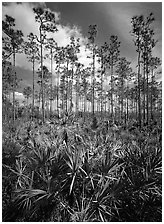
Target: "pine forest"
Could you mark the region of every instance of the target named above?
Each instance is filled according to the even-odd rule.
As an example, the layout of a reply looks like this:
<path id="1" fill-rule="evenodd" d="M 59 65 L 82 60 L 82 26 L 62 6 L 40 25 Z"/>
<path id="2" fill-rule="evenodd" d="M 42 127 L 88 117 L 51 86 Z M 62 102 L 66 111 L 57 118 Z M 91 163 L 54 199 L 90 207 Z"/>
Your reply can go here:
<path id="1" fill-rule="evenodd" d="M 161 55 L 162 17 L 162 2 L 36 2 L 2 2 L 2 9 L 2 221 L 7 222 L 162 222 L 162 64 Z"/>

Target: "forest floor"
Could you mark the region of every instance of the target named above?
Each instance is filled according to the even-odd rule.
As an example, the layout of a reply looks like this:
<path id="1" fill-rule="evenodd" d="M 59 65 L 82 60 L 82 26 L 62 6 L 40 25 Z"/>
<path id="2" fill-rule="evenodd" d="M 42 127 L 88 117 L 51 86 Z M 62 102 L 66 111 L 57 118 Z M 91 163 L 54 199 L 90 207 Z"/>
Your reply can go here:
<path id="1" fill-rule="evenodd" d="M 44 125 L 36 121 L 26 121 L 21 118 L 16 120 L 15 125 L 8 122 L 3 122 L 2 150 L 3 150 L 2 159 L 3 164 L 2 175 L 3 221 L 75 221 L 79 222 L 96 221 L 110 221 L 155 222 L 162 221 L 162 142 L 161 138 L 162 128 L 160 123 L 154 123 L 139 130 L 139 129 L 133 120 L 126 125 L 122 125 L 110 124 L 106 121 L 101 121 L 86 119 L 84 122 L 78 118 L 74 123 L 71 119 L 65 120 L 60 120 L 46 121 Z"/>

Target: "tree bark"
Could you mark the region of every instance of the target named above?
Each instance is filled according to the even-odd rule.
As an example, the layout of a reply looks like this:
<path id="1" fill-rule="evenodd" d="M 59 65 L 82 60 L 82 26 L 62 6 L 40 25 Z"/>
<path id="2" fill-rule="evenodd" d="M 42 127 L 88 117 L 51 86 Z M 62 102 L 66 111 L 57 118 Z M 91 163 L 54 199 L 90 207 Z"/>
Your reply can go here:
<path id="1" fill-rule="evenodd" d="M 112 58 L 111 71 L 111 116 L 113 122 L 113 60 Z"/>
<path id="2" fill-rule="evenodd" d="M 147 125 L 149 122 L 149 75 L 148 62 L 148 54 L 147 56 L 146 70 L 146 76 L 147 74 L 146 78 L 147 90 L 147 102 L 146 106 L 147 114 Z"/>
<path id="3" fill-rule="evenodd" d="M 139 126 L 141 129 L 141 101 L 140 96 L 141 98 L 140 89 L 140 50 L 138 45 L 138 116 Z"/>
<path id="4" fill-rule="evenodd" d="M 41 25 L 39 31 L 40 29 L 40 42 L 41 46 L 40 44 L 41 50 L 41 85 L 42 99 L 42 122 L 44 123 L 45 119 L 45 115 L 44 100 L 44 87 L 43 80 L 44 82 L 43 69 L 43 51 L 42 47 L 43 49 L 42 43 L 43 45 L 42 40 Z"/>
<path id="5" fill-rule="evenodd" d="M 13 74 L 14 72 L 13 76 L 14 74 L 13 87 L 13 122 L 15 125 L 15 95 L 16 83 L 16 79 L 15 64 L 15 48 L 13 48 L 13 69 L 14 67 L 13 71 L 14 69 Z"/>
<path id="6" fill-rule="evenodd" d="M 53 68 L 53 59 L 52 61 L 53 58 L 52 47 L 50 52 L 51 54 L 51 92 L 50 97 L 51 95 L 50 106 L 50 118 L 52 115 L 52 82 Z"/>
<path id="7" fill-rule="evenodd" d="M 33 57 L 33 87 L 32 92 L 33 90 L 32 95 L 32 121 L 34 117 L 34 90 L 35 92 L 34 79 L 35 72 L 34 69 L 34 62 L 35 64 L 34 59 Z M 34 58 L 34 55 L 33 56 Z"/>

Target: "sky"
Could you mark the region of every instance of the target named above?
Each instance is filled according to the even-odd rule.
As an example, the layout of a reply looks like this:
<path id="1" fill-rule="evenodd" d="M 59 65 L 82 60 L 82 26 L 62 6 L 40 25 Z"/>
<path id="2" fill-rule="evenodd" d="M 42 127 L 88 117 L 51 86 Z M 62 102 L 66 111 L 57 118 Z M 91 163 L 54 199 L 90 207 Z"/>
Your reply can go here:
<path id="1" fill-rule="evenodd" d="M 143 15 L 147 16 L 152 12 L 153 12 L 155 19 L 153 26 L 155 33 L 155 37 L 158 41 L 153 51 L 153 56 L 162 57 L 162 3 L 158 2 L 56 2 L 18 3 L 11 2 L 13 3 L 3 3 L 2 8 L 2 18 L 3 20 L 6 14 L 15 18 L 16 28 L 22 30 L 25 38 L 31 32 L 38 35 L 38 26 L 35 22 L 35 19 L 33 11 L 33 7 L 41 6 L 49 9 L 55 13 L 56 18 L 58 25 L 58 32 L 53 34 L 53 36 L 59 46 L 66 46 L 69 42 L 70 35 L 73 35 L 80 38 L 81 42 L 81 52 L 79 55 L 79 61 L 83 63 L 87 66 L 90 62 L 87 58 L 87 52 L 85 52 L 85 43 L 87 39 L 88 26 L 95 23 L 98 27 L 98 34 L 96 38 L 96 43 L 100 46 L 104 44 L 104 42 L 109 42 L 110 35 L 117 35 L 119 40 L 121 42 L 120 55 L 125 57 L 132 62 L 132 66 L 135 72 L 136 67 L 137 55 L 131 34 L 130 35 L 131 27 L 131 17 L 138 15 Z M 32 65 L 28 62 L 25 54 L 16 55 L 17 74 L 22 80 L 19 92 L 22 92 L 23 88 L 32 84 L 32 74 L 31 69 Z M 18 97 L 22 97 L 21 93 L 17 93 Z M 49 66 L 48 60 L 46 65 Z M 159 79 L 162 77 L 156 77 Z M 55 80 L 55 73 L 54 78 Z"/>

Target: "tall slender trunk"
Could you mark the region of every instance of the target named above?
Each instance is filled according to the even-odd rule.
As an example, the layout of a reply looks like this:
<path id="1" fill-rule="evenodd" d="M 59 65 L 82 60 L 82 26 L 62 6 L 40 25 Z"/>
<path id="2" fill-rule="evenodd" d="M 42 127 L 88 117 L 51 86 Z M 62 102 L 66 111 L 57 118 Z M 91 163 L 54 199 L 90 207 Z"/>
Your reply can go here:
<path id="1" fill-rule="evenodd" d="M 13 46 L 13 66 L 14 70 L 13 68 L 14 72 L 14 75 L 13 73 L 14 77 L 13 90 L 13 122 L 15 125 L 15 116 L 16 118 L 15 114 L 16 115 L 15 111 L 16 113 L 15 108 L 15 95 L 16 83 L 16 79 L 15 64 L 15 49 Z"/>
<path id="2" fill-rule="evenodd" d="M 32 121 L 34 117 L 34 93 L 35 89 L 34 82 L 34 74 L 35 76 L 34 65 L 35 61 L 34 60 L 34 54 L 33 57 L 33 82 L 32 95 Z"/>
<path id="3" fill-rule="evenodd" d="M 84 114 L 83 112 L 84 115 L 83 116 L 85 122 L 85 118 L 86 114 L 85 116 L 86 110 L 86 94 L 84 90 L 84 99 L 83 97 L 84 101 L 83 107 L 84 105 L 83 110 Z"/>
<path id="4" fill-rule="evenodd" d="M 61 104 L 62 110 L 65 110 L 65 104 L 64 106 L 65 96 L 65 73 L 63 76 L 63 80 L 60 81 L 64 82 L 61 84 L 63 84 L 62 91 L 62 100 Z"/>
<path id="5" fill-rule="evenodd" d="M 113 121 L 113 59 L 112 57 L 111 71 L 111 117 Z"/>
<path id="6" fill-rule="evenodd" d="M 128 122 L 129 119 L 129 107 L 128 96 L 126 99 L 126 116 Z"/>
<path id="7" fill-rule="evenodd" d="M 111 99 L 109 95 L 110 100 L 109 98 L 107 102 L 108 102 L 108 112 L 110 115 L 111 111 L 111 100 L 110 102 Z M 105 98 L 105 100 L 106 100 L 106 99 Z"/>
<path id="8" fill-rule="evenodd" d="M 138 116 L 139 126 L 141 129 L 141 101 L 140 96 L 141 98 L 140 89 L 140 57 L 141 53 L 138 45 Z"/>
<path id="9" fill-rule="evenodd" d="M 60 67 L 60 63 L 58 68 L 57 75 L 57 112 L 59 116 L 59 79 Z"/>
<path id="10" fill-rule="evenodd" d="M 44 82 L 43 69 L 43 48 L 42 44 L 43 46 L 42 40 L 41 25 L 39 31 L 40 29 L 40 42 L 41 46 L 40 44 L 41 56 L 41 85 L 42 99 L 42 120 L 43 124 L 45 120 L 45 115 L 44 100 L 44 87 L 43 80 Z"/>
<path id="11" fill-rule="evenodd" d="M 39 111 L 40 111 L 41 99 L 41 95 L 39 91 Z"/>
<path id="12" fill-rule="evenodd" d="M 93 85 L 92 88 L 92 113 L 94 117 L 94 100 L 95 92 L 94 94 L 95 89 L 94 91 L 95 85 L 95 47 L 93 47 L 93 71 L 92 78 L 93 76 L 92 85 Z"/>
<path id="13" fill-rule="evenodd" d="M 76 80 L 76 114 L 78 112 L 79 108 L 79 75 L 77 72 L 76 77 L 77 75 Z"/>
<path id="14" fill-rule="evenodd" d="M 150 107 L 151 113 L 151 118 L 153 118 L 153 80 L 154 82 L 153 78 L 154 72 L 152 68 L 152 70 L 151 74 L 152 72 L 151 77 L 151 100 L 150 98 L 151 103 L 150 101 L 151 105 L 150 103 L 151 109 Z"/>
<path id="15" fill-rule="evenodd" d="M 105 100 L 104 107 L 105 105 L 104 111 L 105 109 L 105 116 L 106 114 L 107 109 L 106 106 L 106 102 Z"/>
<path id="16" fill-rule="evenodd" d="M 146 93 L 145 95 L 146 91 L 146 87 L 145 83 L 146 85 L 145 72 L 145 59 L 144 62 L 144 71 L 143 69 L 144 75 L 144 82 L 143 95 L 143 122 L 145 122 L 146 115 L 145 114 L 145 107 L 146 103 L 145 105 L 146 99 L 145 100 Z"/>
<path id="17" fill-rule="evenodd" d="M 84 115 L 85 115 L 86 109 L 86 100 L 87 102 L 86 97 L 86 92 L 84 92 Z M 84 116 L 84 117 L 85 117 L 85 116 Z"/>
<path id="18" fill-rule="evenodd" d="M 146 105 L 147 115 L 147 125 L 149 122 L 149 75 L 148 60 L 148 55 L 147 55 L 146 70 L 146 77 L 147 91 L 147 95 L 146 99 L 147 103 Z"/>
<path id="19" fill-rule="evenodd" d="M 133 100 L 133 105 L 132 103 L 133 108 L 133 112 L 135 115 L 135 100 Z"/>
<path id="20" fill-rule="evenodd" d="M 135 105 L 136 118 L 138 118 L 138 100 Z"/>
<path id="21" fill-rule="evenodd" d="M 126 119 L 128 122 L 129 118 L 129 99 L 128 98 L 129 92 L 128 81 L 130 80 L 127 80 L 126 85 Z"/>
<path id="22" fill-rule="evenodd" d="M 96 112 L 98 112 L 99 106 L 98 105 L 98 101 L 96 101 Z"/>
<path id="23" fill-rule="evenodd" d="M 70 93 L 71 91 L 70 96 L 70 108 L 72 112 L 73 104 L 73 99 L 72 101 L 73 97 L 73 75 L 74 77 L 73 69 L 73 65 L 72 63 L 72 68 L 71 81 L 71 88 Z"/>
<path id="24" fill-rule="evenodd" d="M 51 49 L 51 53 L 50 51 L 51 55 L 51 91 L 50 96 L 51 98 L 50 103 L 50 118 L 52 115 L 52 83 L 53 69 L 53 58 L 52 47 Z"/>
<path id="25" fill-rule="evenodd" d="M 83 101 L 82 103 L 83 97 L 81 93 L 80 96 L 80 103 L 79 101 L 80 105 L 80 111 L 82 111 L 83 105 Z"/>
<path id="26" fill-rule="evenodd" d="M 122 77 L 121 84 L 121 119 L 123 119 L 123 98 L 124 94 L 123 85 L 123 79 Z"/>
<path id="27" fill-rule="evenodd" d="M 100 103 L 101 105 L 101 121 L 103 118 L 103 101 L 102 103 L 103 99 L 102 101 L 103 89 L 103 60 L 101 60 L 101 97 L 100 95 L 101 99 Z"/>
<path id="28" fill-rule="evenodd" d="M 119 103 L 119 118 L 120 124 L 122 120 L 121 107 L 121 103 Z"/>
<path id="29" fill-rule="evenodd" d="M 68 98 L 67 100 L 68 96 L 68 70 L 69 62 L 67 59 L 67 65 L 66 70 L 67 68 L 66 73 L 66 87 L 65 92 L 66 90 L 65 99 L 65 109 L 67 113 L 68 104 L 67 106 L 67 102 Z"/>

